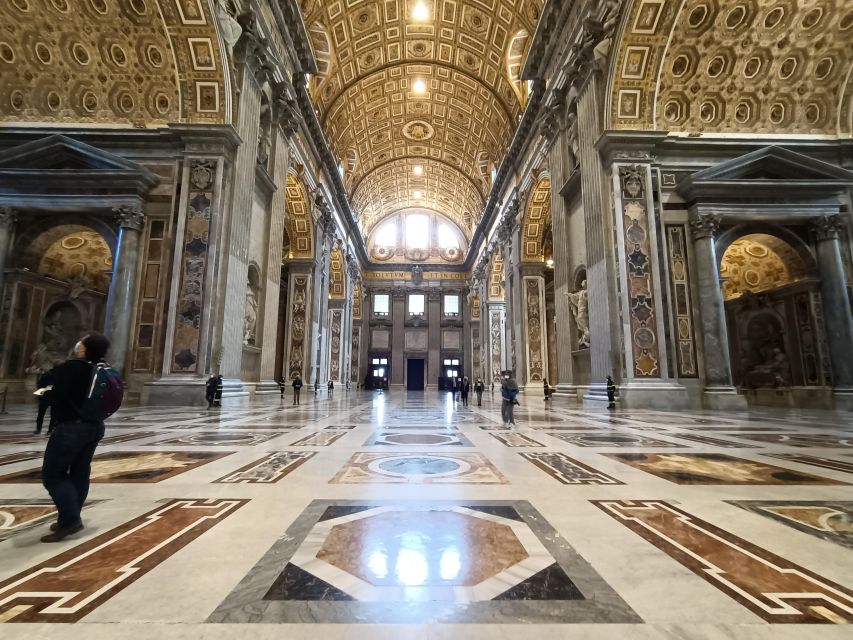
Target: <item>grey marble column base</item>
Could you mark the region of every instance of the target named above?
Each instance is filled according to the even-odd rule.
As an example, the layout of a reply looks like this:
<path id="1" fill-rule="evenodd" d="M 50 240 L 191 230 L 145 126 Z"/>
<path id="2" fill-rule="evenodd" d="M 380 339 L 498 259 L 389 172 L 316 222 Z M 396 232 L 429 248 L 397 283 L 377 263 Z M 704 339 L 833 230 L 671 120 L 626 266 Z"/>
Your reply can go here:
<path id="1" fill-rule="evenodd" d="M 192 406 L 207 407 L 207 402 L 205 396 L 205 379 L 193 377 L 191 378 L 167 378 L 145 383 L 141 395 L 140 404 L 144 406 L 158 405 L 173 406 Z"/>
<path id="2" fill-rule="evenodd" d="M 744 410 L 748 408 L 748 405 L 746 397 L 738 393 L 735 387 L 706 387 L 703 393 L 703 407 L 710 410 Z"/>
<path id="3" fill-rule="evenodd" d="M 853 388 L 835 388 L 833 391 L 834 409 L 842 411 L 853 411 Z"/>
<path id="4" fill-rule="evenodd" d="M 264 397 L 278 395 L 280 395 L 280 388 L 278 383 L 273 380 L 263 380 L 255 384 L 254 395 Z"/>
<path id="5" fill-rule="evenodd" d="M 582 396 L 582 404 L 584 409 L 595 410 L 603 410 L 607 409 L 609 402 L 607 396 L 606 383 L 594 383 L 587 386 Z M 617 407 L 619 405 L 617 397 Z"/>
<path id="6" fill-rule="evenodd" d="M 649 381 L 633 380 L 619 385 L 617 407 L 625 409 L 658 409 L 663 410 L 686 409 L 690 407 L 690 400 L 688 390 L 681 384 L 661 380 Z"/>
<path id="7" fill-rule="evenodd" d="M 561 405 L 568 405 L 573 406 L 577 405 L 581 402 L 584 388 L 574 384 L 564 383 L 558 383 L 552 397 L 555 398 L 559 398 L 562 400 Z"/>
<path id="8" fill-rule="evenodd" d="M 230 408 L 248 405 L 251 399 L 251 391 L 246 388 L 240 379 L 224 379 L 223 383 L 222 406 Z"/>

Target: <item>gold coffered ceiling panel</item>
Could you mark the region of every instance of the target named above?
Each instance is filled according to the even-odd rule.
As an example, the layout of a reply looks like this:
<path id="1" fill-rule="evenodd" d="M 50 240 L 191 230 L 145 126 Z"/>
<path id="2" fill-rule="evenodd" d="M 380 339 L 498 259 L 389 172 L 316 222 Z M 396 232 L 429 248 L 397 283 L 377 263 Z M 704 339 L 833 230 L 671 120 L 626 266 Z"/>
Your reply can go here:
<path id="1" fill-rule="evenodd" d="M 850 43 L 853 38 L 853 0 L 783 0 L 775 2 L 752 0 L 635 0 L 617 55 L 612 95 L 614 127 L 628 129 L 654 129 L 687 132 L 738 132 L 849 135 L 853 126 L 853 66 Z"/>
<path id="2" fill-rule="evenodd" d="M 457 224 L 466 236 L 470 237 L 473 226 L 484 205 L 483 198 L 467 176 L 448 166 L 436 161 L 406 158 L 390 162 L 375 170 L 368 179 L 364 180 L 353 195 L 353 205 L 361 217 L 360 221 L 363 229 L 371 229 L 380 221 L 398 211 L 405 209 L 427 209 L 443 214 Z M 413 167 L 416 163 L 423 167 L 423 175 L 414 175 Z"/>
<path id="3" fill-rule="evenodd" d="M 345 163 L 345 183 L 361 221 L 362 231 L 367 237 L 377 221 L 406 208 L 427 208 L 444 215 L 460 226 L 468 237 L 481 213 L 490 182 L 483 169 L 499 163 L 515 131 L 522 109 L 517 85 L 518 43 L 534 31 L 544 0 L 424 0 L 430 16 L 419 21 L 411 14 L 417 0 L 301 0 L 303 11 L 312 39 L 322 52 L 335 52 L 312 84 L 313 98 L 336 155 Z M 423 81 L 425 90 L 416 90 L 415 81 Z M 413 173 L 416 166 L 423 167 L 422 175 Z"/>
<path id="4" fill-rule="evenodd" d="M 218 124 L 226 121 L 226 96 L 221 51 L 208 4 L 200 0 L 1 0 L 0 11 L 0 121 L 131 124 L 138 126 L 163 126 L 170 123 L 187 122 Z"/>

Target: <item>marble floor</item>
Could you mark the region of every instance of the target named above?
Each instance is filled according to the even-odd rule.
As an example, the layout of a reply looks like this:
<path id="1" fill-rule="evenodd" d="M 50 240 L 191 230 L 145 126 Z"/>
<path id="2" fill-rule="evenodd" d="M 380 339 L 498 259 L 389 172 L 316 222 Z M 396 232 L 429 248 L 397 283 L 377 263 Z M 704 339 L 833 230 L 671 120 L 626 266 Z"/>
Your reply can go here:
<path id="1" fill-rule="evenodd" d="M 83 532 L 52 546 L 38 542 L 56 515 L 38 476 L 45 437 L 31 435 L 35 406 L 16 406 L 0 417 L 0 621 L 4 640 L 50 638 L 68 635 L 61 623 L 75 623 L 74 634 L 88 639 L 353 638 L 389 639 L 514 638 L 532 628 L 538 639 L 690 639 L 850 638 L 853 609 L 853 416 L 813 411 L 723 413 L 618 411 L 599 413 L 545 406 L 540 396 L 522 398 L 514 431 L 500 425 L 499 399 L 486 394 L 482 408 L 454 406 L 446 394 L 336 392 L 334 399 L 307 394 L 300 408 L 275 398 L 242 408 L 208 411 L 185 407 L 125 409 L 112 419 L 93 463 L 93 482 Z"/>

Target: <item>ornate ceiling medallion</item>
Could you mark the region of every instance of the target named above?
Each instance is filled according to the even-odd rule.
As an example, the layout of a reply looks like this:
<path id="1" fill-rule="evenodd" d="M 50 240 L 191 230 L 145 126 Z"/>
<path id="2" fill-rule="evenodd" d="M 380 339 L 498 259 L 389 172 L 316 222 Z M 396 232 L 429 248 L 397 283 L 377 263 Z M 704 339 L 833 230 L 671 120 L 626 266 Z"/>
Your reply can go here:
<path id="1" fill-rule="evenodd" d="M 412 141 L 421 142 L 429 140 L 433 138 L 435 133 L 434 128 L 428 123 L 422 120 L 413 120 L 404 125 L 402 133 L 404 137 Z"/>

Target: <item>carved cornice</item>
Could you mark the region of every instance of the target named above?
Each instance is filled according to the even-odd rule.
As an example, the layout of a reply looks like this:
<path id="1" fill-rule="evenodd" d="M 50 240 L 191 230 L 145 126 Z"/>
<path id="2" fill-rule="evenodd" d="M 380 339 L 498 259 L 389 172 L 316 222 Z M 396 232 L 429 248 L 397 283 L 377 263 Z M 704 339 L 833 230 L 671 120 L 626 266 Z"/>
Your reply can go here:
<path id="1" fill-rule="evenodd" d="M 11 207 L 5 206 L 0 206 L 0 228 L 10 229 L 17 221 L 16 210 Z"/>
<path id="2" fill-rule="evenodd" d="M 689 223 L 693 239 L 699 239 L 713 237 L 719 228 L 722 221 L 721 217 L 713 214 L 702 214 L 690 220 Z"/>
<path id="3" fill-rule="evenodd" d="M 811 229 L 817 241 L 834 240 L 839 238 L 840 231 L 845 227 L 844 223 L 839 215 L 832 215 L 830 216 L 821 216 L 811 221 Z"/>
<path id="4" fill-rule="evenodd" d="M 124 229 L 131 229 L 139 231 L 144 228 L 146 217 L 141 208 L 123 206 L 113 208 L 116 223 L 119 228 Z"/>

